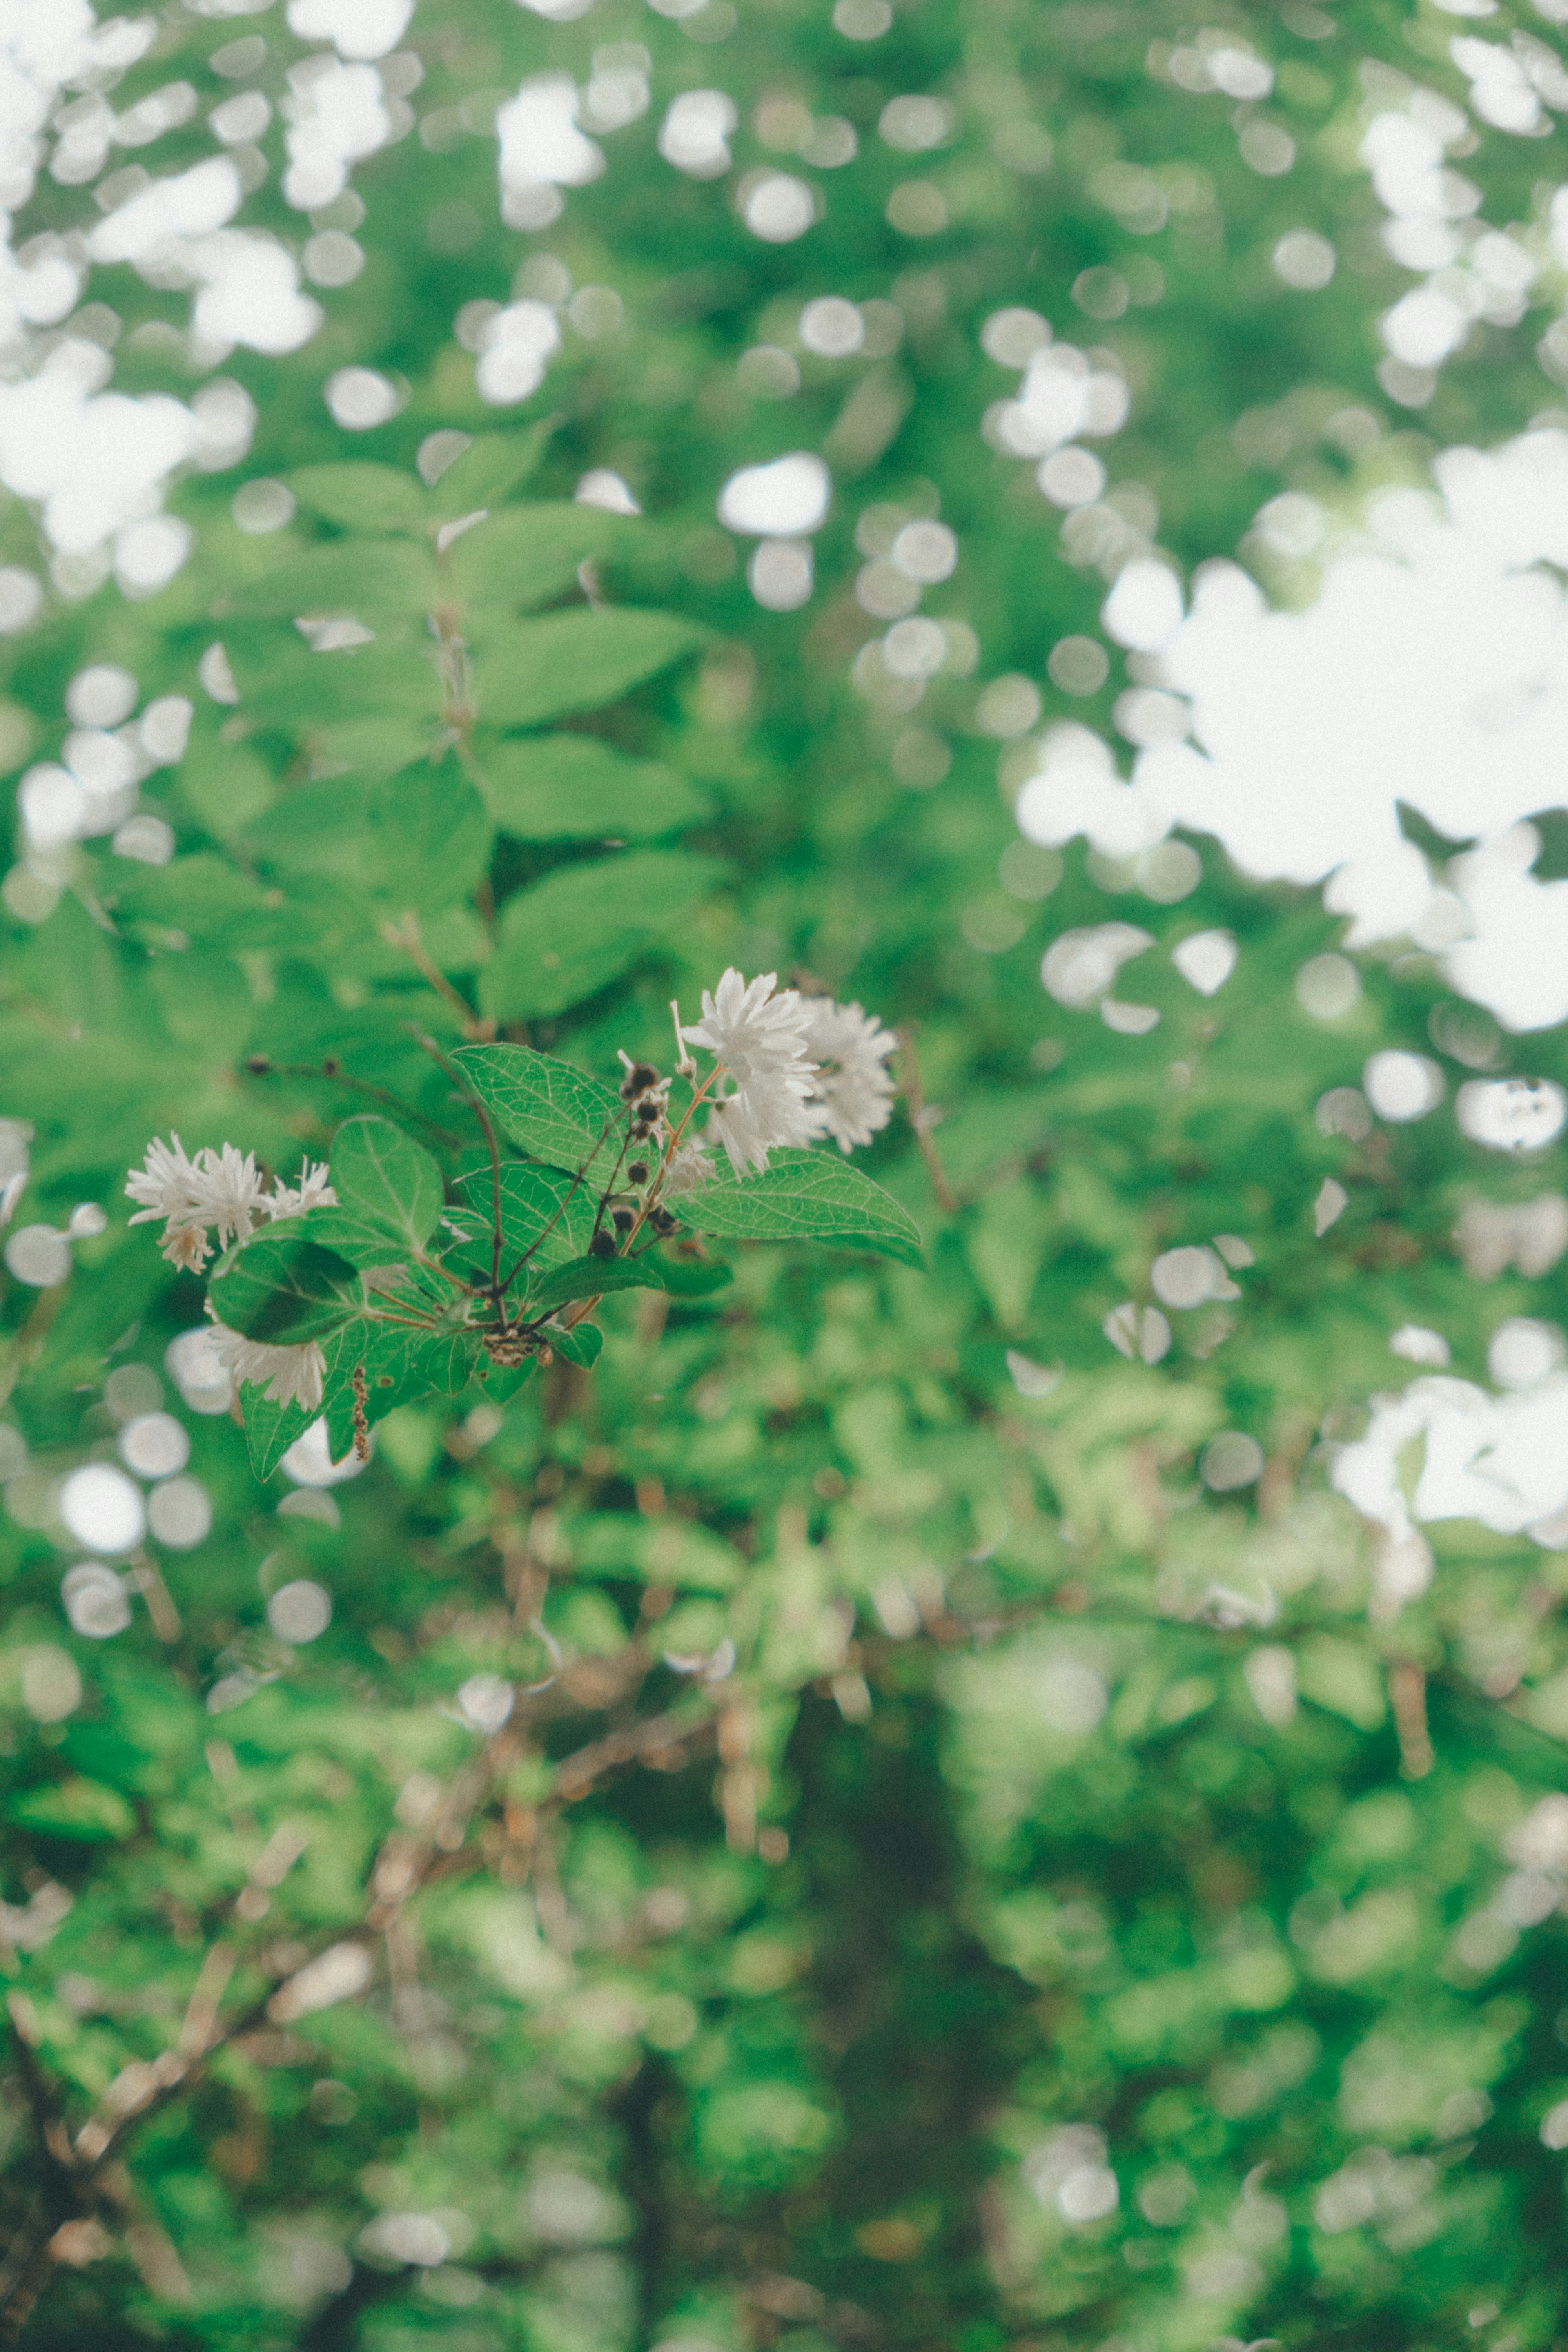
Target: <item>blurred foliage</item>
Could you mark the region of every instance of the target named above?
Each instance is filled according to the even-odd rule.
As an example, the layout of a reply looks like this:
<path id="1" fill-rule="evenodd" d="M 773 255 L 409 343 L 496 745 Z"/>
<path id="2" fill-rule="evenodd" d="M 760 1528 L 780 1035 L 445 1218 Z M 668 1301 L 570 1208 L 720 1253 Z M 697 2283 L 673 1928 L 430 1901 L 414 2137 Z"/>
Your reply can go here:
<path id="1" fill-rule="evenodd" d="M 1046 715 L 1108 727 L 1127 667 L 1075 698 L 1045 667 L 1138 549 L 1270 562 L 1249 525 L 1284 489 L 1350 509 L 1453 440 L 1519 431 L 1548 399 L 1531 324 L 1481 327 L 1417 411 L 1384 389 L 1375 318 L 1406 288 L 1356 153 L 1365 104 L 1469 97 L 1436 7 L 1217 5 L 1207 29 L 1169 4 L 839 0 L 737 0 L 679 18 L 615 0 L 560 25 L 497 0 L 422 0 L 395 61 L 411 125 L 315 223 L 363 253 L 302 350 L 223 362 L 258 410 L 242 479 L 290 486 L 269 531 L 235 523 L 234 467 L 179 480 L 195 551 L 155 595 L 67 586 L 7 648 L 7 757 L 55 757 L 68 682 L 89 662 L 195 704 L 189 749 L 143 790 L 178 844 L 162 866 L 88 840 L 9 893 L 0 957 L 0 1110 L 34 1129 L 22 1225 L 109 1203 L 66 1285 L 6 1289 L 4 1963 L 12 1996 L 3 2185 L 10 2321 L 32 2346 L 565 2352 L 1182 2349 L 1270 2335 L 1291 2346 L 1537 2347 L 1565 2339 L 1562 2163 L 1540 2126 L 1568 2088 L 1559 1925 L 1510 1916 L 1507 1841 L 1565 1778 L 1568 1556 L 1450 1522 L 1427 1595 L 1373 1614 L 1374 1542 L 1327 1478 L 1407 1322 L 1441 1328 L 1470 1378 L 1503 1315 L 1563 1312 L 1561 1277 L 1470 1279 L 1452 1237 L 1460 1208 L 1563 1187 L 1561 1147 L 1511 1164 L 1439 1118 L 1346 1137 L 1313 1116 L 1383 1046 L 1567 1078 L 1562 1034 L 1500 1038 L 1406 942 L 1363 958 L 1354 1003 L 1314 1018 L 1293 982 L 1342 932 L 1312 896 L 1247 883 L 1211 842 L 1178 900 L 1101 858 L 1023 850 L 1009 817 L 1017 760 L 976 715 L 988 681 L 1031 680 Z M 592 1068 L 668 1049 L 668 1018 L 730 963 L 811 980 L 904 1030 L 905 1109 L 867 1161 L 923 1231 L 926 1269 L 723 1243 L 729 1289 L 606 1299 L 598 1365 L 395 1410 L 364 1475 L 332 1486 L 254 1477 L 239 1432 L 164 1360 L 201 1298 L 125 1222 L 120 1187 L 154 1132 L 239 1145 L 285 1178 L 351 1114 L 396 1106 L 452 1171 L 477 1148 L 448 1076 L 421 1047 L 497 1034 Z M 59 1482 L 178 1389 L 212 1531 L 126 1553 L 133 1622 L 99 1640 L 67 1624 Z M 1008 306 L 1037 310 L 1132 393 L 1104 497 L 1064 523 L 981 425 L 1014 382 L 979 337 Z M 604 139 L 610 167 L 535 231 L 501 223 L 493 121 L 524 76 L 642 78 L 653 102 Z M 243 86 L 281 101 L 309 44 L 282 19 L 171 6 L 114 106 L 183 79 L 199 103 L 148 158 L 162 173 L 210 154 L 207 112 Z M 836 485 L 803 610 L 763 610 L 714 502 L 736 467 L 820 450 Z M 941 516 L 957 562 L 925 597 L 948 650 L 923 687 L 881 669 L 855 579 L 909 520 Z M 424 615 L 443 602 L 431 526 L 494 510 L 446 547 L 494 759 L 484 793 L 417 760 L 439 715 Z M 105 265 L 79 331 L 113 343 L 117 388 L 191 394 L 184 295 Z M 1149 933 L 1135 984 L 1160 1024 L 1129 1035 L 1042 992 L 1040 957 L 1061 933 L 1115 918 Z M 562 346 L 515 420 L 476 391 L 487 304 L 554 310 Z M 1478 123 L 1464 167 L 1499 223 L 1538 219 L 1548 151 Z M 655 144 L 674 96 L 717 86 L 737 104 L 728 175 L 683 177 Z M 1236 1236 L 1227 1288 L 1148 1341 L 1155 1256 Z M 747 228 L 748 174 L 799 178 L 821 216 L 790 243 Z M 400 404 L 372 430 L 340 430 L 321 390 L 347 364 L 382 371 Z M 1169 965 L 1172 946 L 1219 928 L 1240 944 L 1235 978 L 1202 998 Z M 1282 283 L 1270 255 L 1303 224 L 1332 236 L 1340 267 L 1315 292 Z M 862 304 L 863 342 L 839 359 L 801 347 L 804 300 Z M 298 245 L 274 122 L 245 220 Z M 1267 98 L 1228 96 L 1183 62 L 1227 45 L 1273 68 Z M 556 1675 L 487 1738 L 455 1696 L 477 1676 L 539 1685 Z M 16 238 L 78 228 L 92 191 L 42 177 Z M 363 614 L 374 644 L 313 652 L 289 624 L 308 610 Z M 892 99 L 945 104 L 928 150 L 878 134 Z M 571 504 L 589 468 L 620 474 L 643 519 Z M 330 1594 L 331 1625 L 307 1642 L 276 1597 L 305 1584 Z M 1204 1445 L 1247 1439 L 1262 1475 L 1205 1483 Z M 0 522 L 7 562 L 37 562 L 37 513 L 14 498 Z M 429 489 L 429 436 L 477 436 Z M 262 31 L 242 84 L 210 58 Z M 1349 1204 L 1320 1237 L 1313 1206 L 1331 1178 Z"/>

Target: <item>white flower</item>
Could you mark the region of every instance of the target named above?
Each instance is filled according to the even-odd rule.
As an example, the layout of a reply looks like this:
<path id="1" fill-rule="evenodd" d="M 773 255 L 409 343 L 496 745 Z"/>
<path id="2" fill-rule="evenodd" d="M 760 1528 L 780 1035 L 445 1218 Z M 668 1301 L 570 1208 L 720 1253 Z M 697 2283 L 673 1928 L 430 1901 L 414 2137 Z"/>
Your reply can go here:
<path id="1" fill-rule="evenodd" d="M 806 1049 L 819 1066 L 812 1088 L 818 1131 L 832 1137 L 843 1153 L 870 1142 L 872 1136 L 888 1124 L 895 1089 L 885 1064 L 898 1039 L 857 1003 L 842 1005 L 826 997 L 806 1000 Z"/>
<path id="2" fill-rule="evenodd" d="M 258 1343 L 217 1323 L 212 1334 L 215 1354 L 236 1381 L 265 1386 L 266 1399 L 282 1407 L 295 1402 L 310 1412 L 322 1404 L 325 1366 L 321 1349 L 314 1342 L 288 1345 Z"/>
<path id="3" fill-rule="evenodd" d="M 805 1011 L 798 992 L 790 989 L 775 994 L 777 973 L 763 974 L 747 984 L 733 966 L 724 972 L 716 992 L 702 993 L 702 1023 L 685 1028 L 685 1041 L 704 1045 L 741 1087 L 778 1076 L 803 1076 Z"/>
<path id="4" fill-rule="evenodd" d="M 785 1080 L 768 1084 L 761 1082 L 715 1101 L 707 1133 L 723 1146 L 737 1178 L 749 1167 L 761 1173 L 767 1170 L 770 1150 L 808 1144 L 816 1139 L 820 1130 L 811 1107 Z"/>
<path id="5" fill-rule="evenodd" d="M 706 1047 L 734 1086 L 734 1092 L 714 1096 L 711 1132 L 724 1146 L 738 1177 L 748 1165 L 765 1171 L 769 1150 L 810 1141 L 820 1129 L 807 1106 L 814 1073 L 805 1043 L 806 1011 L 796 991 L 775 992 L 777 975 L 771 972 L 747 982 L 734 967 L 726 970 L 716 992 L 702 994 L 702 1023 L 684 1031 L 685 1042 Z"/>
<path id="6" fill-rule="evenodd" d="M 215 1226 L 220 1247 L 251 1234 L 257 1219 L 266 1213 L 266 1196 L 254 1157 L 225 1142 L 218 1154 L 209 1147 L 197 1155 L 199 1180 L 193 1203 L 200 1222 Z"/>
<path id="7" fill-rule="evenodd" d="M 162 1255 L 172 1265 L 200 1273 L 212 1253 L 204 1226 L 200 1224 L 183 1224 L 171 1223 L 166 1228 L 162 1242 Z"/>
<path id="8" fill-rule="evenodd" d="M 148 1146 L 142 1169 L 130 1172 L 125 1189 L 129 1197 L 141 1204 L 131 1223 L 164 1218 L 163 1255 L 175 1264 L 200 1265 L 208 1251 L 197 1234 L 215 1226 L 220 1246 L 248 1235 L 267 1210 L 267 1198 L 254 1158 L 225 1142 L 219 1152 L 204 1146 L 192 1160 L 175 1134 L 167 1146 L 158 1138 Z"/>
<path id="9" fill-rule="evenodd" d="M 302 1161 L 300 1183 L 293 1189 L 279 1181 L 262 1204 L 272 1221 L 296 1216 L 319 1206 L 338 1205 L 338 1198 L 329 1180 L 329 1171 L 325 1163 L 311 1164 L 308 1158 Z"/>
<path id="10" fill-rule="evenodd" d="M 688 1139 L 673 1152 L 667 1163 L 661 1189 L 661 1196 L 666 1199 L 693 1192 L 710 1180 L 715 1172 L 714 1162 L 702 1143 L 695 1139 Z"/>
<path id="11" fill-rule="evenodd" d="M 193 1200 L 199 1171 L 185 1153 L 178 1135 L 173 1135 L 169 1145 L 155 1138 L 147 1147 L 142 1169 L 131 1171 L 124 1189 L 129 1197 L 142 1204 L 129 1222 L 133 1224 L 162 1218 L 175 1220 L 187 1216 Z"/>

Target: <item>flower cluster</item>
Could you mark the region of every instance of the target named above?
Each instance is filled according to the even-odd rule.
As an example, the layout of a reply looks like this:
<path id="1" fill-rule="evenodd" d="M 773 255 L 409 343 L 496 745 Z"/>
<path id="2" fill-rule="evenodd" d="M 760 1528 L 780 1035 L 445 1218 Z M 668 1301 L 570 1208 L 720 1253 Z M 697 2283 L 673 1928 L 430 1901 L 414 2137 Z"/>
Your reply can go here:
<path id="1" fill-rule="evenodd" d="M 713 992 L 703 992 L 699 1024 L 675 1027 L 687 1069 L 690 1045 L 704 1046 L 714 1057 L 716 1069 L 703 1088 L 711 1106 L 709 1134 L 724 1147 L 737 1176 L 767 1171 L 769 1151 L 831 1137 L 846 1153 L 888 1124 L 894 1088 L 885 1064 L 897 1040 L 857 1004 L 842 1006 L 827 997 L 804 998 L 795 990 L 778 991 L 775 972 L 747 982 L 731 967 Z M 684 1145 L 665 1181 L 666 1192 L 689 1188 L 707 1172 L 697 1150 Z"/>
<path id="2" fill-rule="evenodd" d="M 208 1230 L 214 1230 L 219 1249 L 249 1235 L 260 1223 L 299 1214 L 310 1208 L 337 1202 L 324 1165 L 303 1161 L 299 1185 L 266 1187 L 252 1153 L 242 1154 L 227 1141 L 217 1150 L 204 1146 L 190 1158 L 176 1134 L 167 1142 L 156 1138 L 148 1146 L 142 1169 L 131 1171 L 124 1190 L 140 1205 L 130 1223 L 165 1220 L 161 1252 L 171 1264 L 200 1272 L 213 1250 Z"/>
<path id="3" fill-rule="evenodd" d="M 797 991 L 777 992 L 777 974 L 764 974 L 747 983 L 734 967 L 726 970 L 716 992 L 702 993 L 700 1023 L 684 1030 L 684 1043 L 706 1047 L 717 1066 L 707 1097 L 711 1107 L 710 1132 L 723 1146 L 738 1178 L 749 1168 L 765 1171 L 770 1150 L 810 1142 L 817 1131 L 809 1104 L 814 1068 L 806 1050 L 807 1011 Z"/>
<path id="4" fill-rule="evenodd" d="M 857 1003 L 841 1005 L 826 997 L 806 1000 L 806 1045 L 817 1066 L 812 1082 L 811 1108 L 818 1134 L 831 1137 L 846 1155 L 854 1148 L 865 1146 L 889 1121 L 895 1088 L 886 1064 L 898 1040 Z"/>

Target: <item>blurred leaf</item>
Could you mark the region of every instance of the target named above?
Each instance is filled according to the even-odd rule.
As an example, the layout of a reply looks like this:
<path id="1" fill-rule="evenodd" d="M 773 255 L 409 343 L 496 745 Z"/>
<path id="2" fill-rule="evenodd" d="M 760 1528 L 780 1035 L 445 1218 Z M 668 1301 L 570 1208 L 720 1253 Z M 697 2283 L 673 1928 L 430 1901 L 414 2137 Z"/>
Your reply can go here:
<path id="1" fill-rule="evenodd" d="M 509 898 L 502 911 L 495 957 L 481 977 L 482 1009 L 502 1020 L 560 1012 L 590 996 L 631 966 L 653 940 L 669 930 L 713 887 L 724 870 L 717 861 L 678 852 L 647 851 L 565 866 Z"/>
<path id="2" fill-rule="evenodd" d="M 231 593 L 228 608 L 241 615 L 274 615 L 291 620 L 300 616 L 368 613 L 423 614 L 441 602 L 441 582 L 434 553 L 412 545 L 329 541 L 305 554 L 294 556 Z"/>
<path id="3" fill-rule="evenodd" d="M 536 471 L 553 428 L 548 420 L 521 432 L 478 434 L 440 476 L 430 498 L 433 510 L 444 518 L 456 518 L 482 508 L 495 508 Z"/>
<path id="4" fill-rule="evenodd" d="M 371 787 L 365 803 L 367 875 L 371 887 L 401 908 L 436 910 L 471 891 L 487 864 L 492 837 L 490 824 L 476 790 L 452 762 L 436 767 L 411 768 Z"/>
<path id="5" fill-rule="evenodd" d="M 609 612 L 570 611 L 521 623 L 504 638 L 481 648 L 473 664 L 477 708 L 486 724 L 509 729 L 535 727 L 567 714 L 592 709 L 615 700 L 694 649 L 702 635 L 692 624 L 664 613 L 622 609 Z"/>
<path id="6" fill-rule="evenodd" d="M 531 504 L 494 513 L 463 532 L 451 551 L 452 575 L 459 594 L 485 614 L 484 639 L 498 654 L 512 639 L 513 632 L 498 623 L 507 607 L 527 609 L 575 589 L 582 562 L 605 553 L 626 529 L 625 520 L 583 505 L 558 502 Z"/>
<path id="7" fill-rule="evenodd" d="M 52 1836 L 75 1841 L 120 1840 L 129 1836 L 135 1828 L 135 1814 L 124 1797 L 103 1783 L 78 1776 L 55 1785 L 26 1791 L 11 1799 L 5 1811 L 14 1823 Z"/>
<path id="8" fill-rule="evenodd" d="M 390 467 L 371 463 L 316 465 L 297 469 L 287 477 L 287 485 L 303 507 L 350 531 L 422 533 L 429 529 L 426 497 L 417 481 Z"/>
<path id="9" fill-rule="evenodd" d="M 649 839 L 700 821 L 708 813 L 706 802 L 681 775 L 653 762 L 633 761 L 594 736 L 562 734 L 509 740 L 488 749 L 483 755 L 481 786 L 496 824 L 517 838 L 529 840 Z"/>

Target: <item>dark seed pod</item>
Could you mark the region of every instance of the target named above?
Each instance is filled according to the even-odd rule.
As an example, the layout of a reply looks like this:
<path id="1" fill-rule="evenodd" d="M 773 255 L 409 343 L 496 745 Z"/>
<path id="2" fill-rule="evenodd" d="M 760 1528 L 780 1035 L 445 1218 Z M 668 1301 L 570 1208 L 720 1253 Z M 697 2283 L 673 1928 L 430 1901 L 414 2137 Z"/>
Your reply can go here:
<path id="1" fill-rule="evenodd" d="M 650 1220 L 656 1233 L 662 1237 L 666 1237 L 677 1230 L 676 1219 L 665 1209 L 659 1205 L 651 1212 Z"/>
<path id="2" fill-rule="evenodd" d="M 601 1230 L 593 1235 L 590 1244 L 591 1254 L 600 1257 L 612 1257 L 616 1252 L 612 1235 Z"/>
<path id="3" fill-rule="evenodd" d="M 612 1221 L 617 1233 L 623 1235 L 631 1231 L 635 1222 L 634 1213 L 630 1208 L 621 1207 L 612 1212 Z"/>
<path id="4" fill-rule="evenodd" d="M 658 1084 L 658 1074 L 652 1066 L 645 1064 L 636 1064 L 627 1073 L 619 1090 L 622 1099 L 631 1102 Z"/>
<path id="5" fill-rule="evenodd" d="M 640 1186 L 647 1182 L 649 1172 L 647 1164 L 640 1160 L 632 1162 L 627 1170 L 628 1180 L 633 1186 Z"/>

